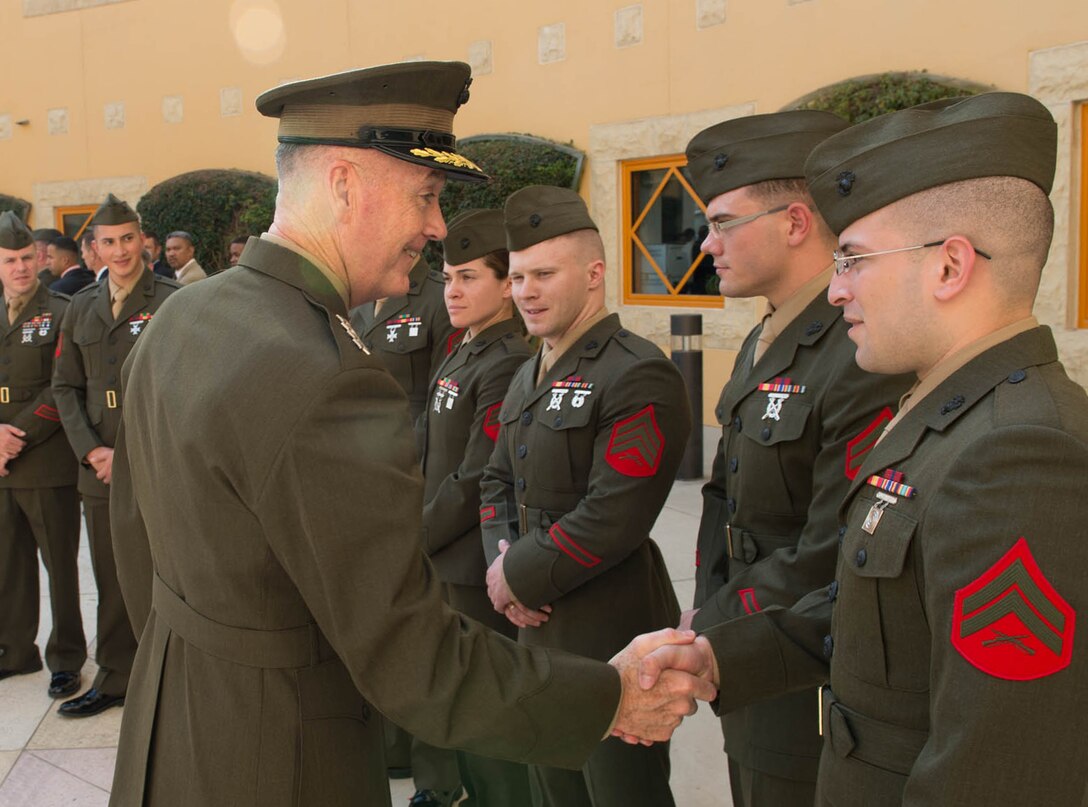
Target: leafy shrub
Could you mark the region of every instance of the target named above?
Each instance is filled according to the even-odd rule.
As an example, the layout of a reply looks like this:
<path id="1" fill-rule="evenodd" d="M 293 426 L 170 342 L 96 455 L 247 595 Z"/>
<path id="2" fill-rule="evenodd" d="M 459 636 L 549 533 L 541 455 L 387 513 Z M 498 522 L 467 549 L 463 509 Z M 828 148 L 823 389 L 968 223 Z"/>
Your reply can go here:
<path id="1" fill-rule="evenodd" d="M 32 203 L 17 197 L 5 194 L 0 194 L 0 213 L 8 211 L 12 211 L 21 219 L 26 222 Z"/>
<path id="2" fill-rule="evenodd" d="M 506 198 L 515 191 L 530 185 L 550 185 L 578 189 L 585 155 L 571 146 L 529 135 L 511 134 L 484 134 L 458 140 L 458 151 L 481 167 L 492 179 L 486 183 L 448 181 L 440 198 L 440 206 L 447 221 L 463 211 L 476 208 L 502 208 Z M 433 268 L 441 268 L 441 245 L 430 243 L 424 253 Z"/>
<path id="3" fill-rule="evenodd" d="M 183 230 L 193 235 L 197 261 L 209 272 L 226 268 L 228 244 L 234 237 L 259 234 L 268 229 L 272 221 L 277 185 L 275 179 L 259 173 L 230 169 L 210 169 L 185 173 L 159 183 L 144 195 L 137 206 L 144 228 L 163 239 L 172 231 Z"/>
<path id="4" fill-rule="evenodd" d="M 791 104 L 788 108 L 821 110 L 832 112 L 854 124 L 886 113 L 945 98 L 977 94 L 988 89 L 982 85 L 928 75 L 925 71 L 917 72 L 893 72 L 854 78 L 820 89 Z"/>

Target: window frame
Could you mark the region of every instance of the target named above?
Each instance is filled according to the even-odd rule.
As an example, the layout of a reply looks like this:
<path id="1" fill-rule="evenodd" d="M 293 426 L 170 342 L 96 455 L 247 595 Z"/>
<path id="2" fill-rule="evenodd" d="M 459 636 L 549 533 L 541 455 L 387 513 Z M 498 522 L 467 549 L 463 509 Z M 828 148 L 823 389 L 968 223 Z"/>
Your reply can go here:
<path id="1" fill-rule="evenodd" d="M 71 205 L 59 206 L 54 208 L 54 225 L 57 230 L 64 232 L 64 220 L 66 216 L 79 215 L 84 215 L 85 219 L 83 224 L 72 238 L 78 243 L 84 233 L 90 225 L 90 222 L 98 208 L 98 205 L 90 204 L 83 205 Z"/>
<path id="2" fill-rule="evenodd" d="M 679 170 L 687 165 L 684 153 L 620 161 L 620 183 L 623 283 L 623 304 L 628 305 L 641 305 L 662 307 L 720 309 L 724 306 L 724 299 L 719 295 L 679 294 L 698 266 L 698 262 L 692 263 L 672 294 L 647 294 L 635 292 L 633 286 L 634 257 L 636 249 L 650 262 L 668 288 L 671 284 L 640 240 L 635 238 L 639 226 L 670 180 L 674 175 L 705 213 L 707 207 Z M 639 213 L 637 219 L 632 220 L 634 214 L 631 195 L 631 178 L 633 173 L 666 168 L 666 175 Z"/>

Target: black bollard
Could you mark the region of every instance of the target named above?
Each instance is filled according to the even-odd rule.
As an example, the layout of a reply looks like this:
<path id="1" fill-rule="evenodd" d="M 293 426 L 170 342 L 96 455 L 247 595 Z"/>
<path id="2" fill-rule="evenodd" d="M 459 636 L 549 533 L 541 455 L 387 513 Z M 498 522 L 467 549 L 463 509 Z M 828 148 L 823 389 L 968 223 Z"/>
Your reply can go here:
<path id="1" fill-rule="evenodd" d="M 679 370 L 687 389 L 692 415 L 692 428 L 683 458 L 677 474 L 678 479 L 688 480 L 703 478 L 703 385 L 702 316 L 698 314 L 673 314 L 671 318 L 671 359 Z"/>

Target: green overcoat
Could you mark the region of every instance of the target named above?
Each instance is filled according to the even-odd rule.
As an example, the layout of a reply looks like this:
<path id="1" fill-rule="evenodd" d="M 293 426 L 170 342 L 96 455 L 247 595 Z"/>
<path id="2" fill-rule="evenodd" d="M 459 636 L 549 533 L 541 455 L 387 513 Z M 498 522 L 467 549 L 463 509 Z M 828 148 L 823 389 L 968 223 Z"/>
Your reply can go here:
<path id="1" fill-rule="evenodd" d="M 614 670 L 588 660 L 520 648 L 444 607 L 433 570 L 420 548 L 422 485 L 404 393 L 348 329 L 345 305 L 319 270 L 295 253 L 269 242 L 251 239 L 236 268 L 188 288 L 163 309 L 126 366 L 127 405 L 115 469 L 113 512 L 119 570 L 130 614 L 143 633 L 126 705 L 111 801 L 113 805 L 339 806 L 389 804 L 378 709 L 428 743 L 461 747 L 492 756 L 577 767 L 597 745 L 616 709 L 620 685 Z"/>

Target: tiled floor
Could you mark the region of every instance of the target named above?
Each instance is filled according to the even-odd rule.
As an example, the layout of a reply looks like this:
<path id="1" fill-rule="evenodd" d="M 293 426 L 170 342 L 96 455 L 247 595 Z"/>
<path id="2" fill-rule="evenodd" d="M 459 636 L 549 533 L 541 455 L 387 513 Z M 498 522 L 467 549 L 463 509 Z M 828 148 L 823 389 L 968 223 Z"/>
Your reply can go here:
<path id="1" fill-rule="evenodd" d="M 48 671 L 0 681 L 0 807 L 104 807 L 108 801 L 122 711 L 116 707 L 90 719 L 68 720 L 56 715 L 56 702 L 47 697 Z M 718 722 L 705 706 L 676 732 L 672 747 L 672 785 L 677 804 L 686 807 L 731 807 Z M 690 604 L 694 589 L 693 570 L 694 539 L 701 508 L 699 491 L 701 481 L 677 482 L 653 532 L 662 549 L 682 606 Z M 85 631 L 90 640 L 95 634 L 95 590 L 84 535 L 80 563 Z M 410 781 L 391 782 L 393 805 L 405 805 L 414 791 Z M 44 646 L 49 617 L 48 599 L 43 600 L 39 646 Z M 96 668 L 91 660 L 84 669 L 84 687 L 88 686 Z"/>

